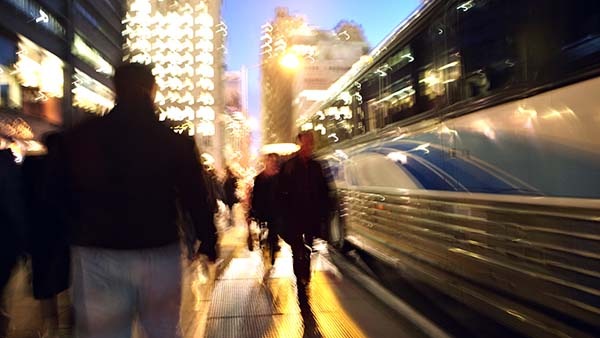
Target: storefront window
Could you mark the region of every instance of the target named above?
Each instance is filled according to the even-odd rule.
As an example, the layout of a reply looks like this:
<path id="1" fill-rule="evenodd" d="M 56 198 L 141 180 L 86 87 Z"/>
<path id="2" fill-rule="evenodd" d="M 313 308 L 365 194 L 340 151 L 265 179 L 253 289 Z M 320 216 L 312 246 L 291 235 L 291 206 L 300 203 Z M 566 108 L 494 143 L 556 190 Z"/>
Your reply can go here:
<path id="1" fill-rule="evenodd" d="M 5 108 L 19 108 L 21 105 L 21 95 L 19 85 L 13 71 L 17 55 L 17 45 L 18 37 L 13 33 L 1 30 L 0 31 L 0 107 Z"/>
<path id="2" fill-rule="evenodd" d="M 103 115 L 109 111 L 114 105 L 114 93 L 107 87 L 92 78 L 80 70 L 76 68 L 74 77 L 75 79 L 73 93 L 73 105 L 92 114 Z"/>
<path id="3" fill-rule="evenodd" d="M 97 50 L 90 46 L 77 34 L 75 34 L 72 50 L 72 53 L 76 56 L 90 65 L 98 72 L 107 75 L 114 75 L 114 69 L 110 63 L 103 58 Z"/>
<path id="4" fill-rule="evenodd" d="M 46 50 L 40 47 L 24 37 L 19 35 L 17 60 L 10 74 L 14 75 L 21 87 L 22 110 L 24 114 L 36 116 L 53 124 L 62 124 L 61 101 L 63 94 L 64 77 L 62 60 Z"/>

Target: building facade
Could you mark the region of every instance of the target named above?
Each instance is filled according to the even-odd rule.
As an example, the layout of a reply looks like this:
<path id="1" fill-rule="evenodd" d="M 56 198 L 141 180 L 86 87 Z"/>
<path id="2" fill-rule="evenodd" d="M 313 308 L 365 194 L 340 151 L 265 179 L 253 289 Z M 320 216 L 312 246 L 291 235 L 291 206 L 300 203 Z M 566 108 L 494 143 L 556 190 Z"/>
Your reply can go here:
<path id="1" fill-rule="evenodd" d="M 263 145 L 289 142 L 293 142 L 293 128 L 294 124 L 292 111 L 294 70 L 282 67 L 281 61 L 288 51 L 288 45 L 293 37 L 306 27 L 306 20 L 299 16 L 290 15 L 286 8 L 277 8 L 274 19 L 262 26 L 261 47 L 260 46 L 261 60 L 261 111 L 262 141 Z"/>
<path id="2" fill-rule="evenodd" d="M 360 57 L 368 52 L 368 46 L 360 26 L 352 22 L 342 21 L 332 30 L 324 30 L 309 25 L 303 17 L 290 15 L 286 8 L 277 8 L 273 21 L 263 24 L 261 42 L 261 105 L 263 136 L 263 144 L 272 144 L 293 142 L 304 114 L 312 104 L 320 100 L 330 86 L 342 75 L 347 72 Z"/>
<path id="3" fill-rule="evenodd" d="M 176 132 L 185 133 L 195 138 L 202 152 L 214 157 L 217 167 L 222 163 L 223 134 L 217 120 L 219 115 L 224 109 L 222 80 L 224 67 L 223 59 L 226 25 L 220 20 L 221 0 L 128 0 L 124 34 L 126 39 L 124 47 L 125 59 L 132 62 L 152 63 L 158 86 L 156 102 L 160 110 L 160 119 L 169 123 Z"/>
<path id="4" fill-rule="evenodd" d="M 296 127 L 309 118 L 309 109 L 314 103 L 323 99 L 329 87 L 352 67 L 354 63 L 367 53 L 369 48 L 361 27 L 353 23 L 342 21 L 333 30 L 311 29 L 307 31 L 305 35 L 295 37 L 292 41 L 292 50 L 297 50 L 298 54 L 306 56 L 303 66 L 298 68 L 293 84 L 292 93 L 293 99 L 292 118 Z"/>
<path id="5" fill-rule="evenodd" d="M 48 131 L 73 124 L 88 114 L 105 114 L 114 104 L 114 94 L 111 78 L 115 66 L 122 61 L 122 19 L 124 15 L 124 0 L 106 0 L 101 2 L 89 0 L 7 0 L 0 2 L 0 134 L 10 134 L 11 126 L 20 129 L 16 139 L 38 138 Z"/>

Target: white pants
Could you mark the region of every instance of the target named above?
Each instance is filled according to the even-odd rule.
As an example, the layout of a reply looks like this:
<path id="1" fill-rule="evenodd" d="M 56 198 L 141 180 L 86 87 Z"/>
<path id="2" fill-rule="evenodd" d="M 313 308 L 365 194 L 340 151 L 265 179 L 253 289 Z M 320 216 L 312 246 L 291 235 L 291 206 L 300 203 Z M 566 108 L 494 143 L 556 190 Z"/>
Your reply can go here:
<path id="1" fill-rule="evenodd" d="M 182 336 L 179 327 L 182 274 L 180 245 L 176 244 L 160 248 L 139 250 L 115 250 L 81 247 L 72 247 L 72 292 L 75 315 L 75 337 L 80 338 L 131 338 L 133 323 L 137 320 L 142 335 L 149 338 L 178 338 Z"/>

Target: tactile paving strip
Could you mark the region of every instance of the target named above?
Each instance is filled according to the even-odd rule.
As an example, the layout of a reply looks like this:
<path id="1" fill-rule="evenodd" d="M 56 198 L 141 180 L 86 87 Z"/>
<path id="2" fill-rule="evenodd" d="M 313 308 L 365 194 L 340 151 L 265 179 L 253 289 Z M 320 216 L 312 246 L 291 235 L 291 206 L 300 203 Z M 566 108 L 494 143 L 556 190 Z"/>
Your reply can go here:
<path id="1" fill-rule="evenodd" d="M 259 315 L 269 315 L 274 313 L 273 307 L 260 284 L 256 280 L 250 279 L 245 280 L 222 280 L 216 285 L 213 296 L 209 313 L 211 318 L 220 317 L 252 316 Z"/>
<path id="2" fill-rule="evenodd" d="M 246 317 L 209 319 L 208 324 L 207 333 L 206 337 L 215 338 L 278 338 L 282 337 L 289 338 L 302 337 L 303 331 L 303 324 L 300 316 L 296 315 L 277 315 L 273 316 L 262 316 Z"/>

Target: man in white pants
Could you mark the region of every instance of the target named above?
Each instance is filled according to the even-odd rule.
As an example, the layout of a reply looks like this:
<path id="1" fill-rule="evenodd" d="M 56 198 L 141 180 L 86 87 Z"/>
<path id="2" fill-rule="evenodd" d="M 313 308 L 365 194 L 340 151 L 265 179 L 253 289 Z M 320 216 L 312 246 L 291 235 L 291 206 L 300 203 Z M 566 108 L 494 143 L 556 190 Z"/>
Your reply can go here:
<path id="1" fill-rule="evenodd" d="M 193 224 L 193 233 L 201 243 L 198 252 L 206 254 L 213 262 L 216 258 L 216 231 L 213 220 L 216 204 L 207 189 L 194 141 L 190 138 L 176 134 L 158 121 L 153 103 L 157 86 L 149 66 L 133 63 L 117 67 L 114 80 L 118 103 L 108 115 L 87 121 L 65 132 L 63 142 L 54 154 L 49 154 L 56 179 L 49 188 L 71 229 L 72 257 L 72 283 L 76 336 L 88 338 L 130 338 L 133 324 L 137 319 L 145 336 L 159 338 L 180 337 L 179 320 L 182 275 L 180 241 L 177 220 L 177 203 Z"/>

